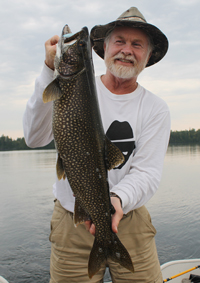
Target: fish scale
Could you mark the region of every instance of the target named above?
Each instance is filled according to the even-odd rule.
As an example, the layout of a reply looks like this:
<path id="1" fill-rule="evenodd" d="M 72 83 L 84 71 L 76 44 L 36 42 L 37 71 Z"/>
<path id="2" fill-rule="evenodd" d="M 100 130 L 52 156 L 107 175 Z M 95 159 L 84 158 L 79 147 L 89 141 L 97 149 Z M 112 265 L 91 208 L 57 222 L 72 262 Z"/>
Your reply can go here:
<path id="1" fill-rule="evenodd" d="M 90 255 L 88 265 L 88 275 L 91 278 L 109 258 L 133 272 L 134 270 L 131 258 L 126 249 L 112 230 L 111 225 L 111 215 L 115 211 L 111 204 L 107 179 L 107 170 L 110 170 L 122 163 L 124 159 L 123 155 L 119 149 L 109 141 L 104 132 L 101 119 L 96 90 L 89 35 L 86 27 L 76 34 L 65 36 L 67 32 L 71 32 L 69 28 L 65 26 L 58 44 L 55 60 L 55 79 L 48 85 L 43 94 L 43 99 L 45 103 L 53 101 L 53 109 L 52 124 L 53 132 L 56 148 L 58 155 L 56 168 L 58 179 L 67 178 L 75 197 L 74 220 L 75 226 L 89 219 L 94 223 L 96 232 L 92 249 Z"/>

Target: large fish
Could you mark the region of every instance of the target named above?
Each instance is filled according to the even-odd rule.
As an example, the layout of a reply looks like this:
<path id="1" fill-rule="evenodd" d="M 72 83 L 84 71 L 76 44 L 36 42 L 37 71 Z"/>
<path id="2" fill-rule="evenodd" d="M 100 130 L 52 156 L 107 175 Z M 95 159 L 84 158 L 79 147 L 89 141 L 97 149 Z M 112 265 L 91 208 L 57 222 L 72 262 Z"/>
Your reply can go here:
<path id="1" fill-rule="evenodd" d="M 87 27 L 85 27 L 78 33 L 72 34 L 67 24 L 63 29 L 61 37 L 58 43 L 55 61 L 55 79 L 48 85 L 43 94 L 43 99 L 45 103 L 53 100 L 53 115 L 52 119 L 54 139 L 58 154 L 57 165 L 57 173 L 58 179 L 67 178 L 75 196 L 74 223 L 77 224 L 89 219 L 95 224 L 96 232 L 93 246 L 90 254 L 88 266 L 88 273 L 90 278 L 98 271 L 103 263 L 109 258 L 134 272 L 132 261 L 129 254 L 117 236 L 111 229 L 111 214 L 114 213 L 114 208 L 111 204 L 107 179 L 107 171 L 122 163 L 123 161 L 123 156 L 120 150 L 108 140 L 104 133 L 98 104 L 94 74 L 90 40 Z"/>

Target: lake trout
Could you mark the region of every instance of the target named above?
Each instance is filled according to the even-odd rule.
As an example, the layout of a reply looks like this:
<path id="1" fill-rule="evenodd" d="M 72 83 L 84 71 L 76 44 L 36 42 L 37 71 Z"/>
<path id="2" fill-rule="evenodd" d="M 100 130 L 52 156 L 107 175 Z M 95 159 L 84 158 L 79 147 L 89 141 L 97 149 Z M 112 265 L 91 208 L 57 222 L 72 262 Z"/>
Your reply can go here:
<path id="1" fill-rule="evenodd" d="M 109 258 L 131 271 L 134 271 L 132 261 L 128 252 L 111 228 L 111 215 L 115 212 L 114 208 L 111 204 L 107 179 L 107 170 L 110 170 L 122 163 L 124 159 L 122 152 L 105 136 L 102 124 L 97 96 L 92 58 L 90 38 L 86 27 L 76 34 L 72 34 L 67 24 L 63 29 L 62 34 L 58 43 L 54 66 L 55 64 L 55 78 L 45 89 L 43 95 L 43 102 L 48 102 L 53 101 L 53 110 L 52 125 L 55 144 L 58 155 L 56 167 L 58 179 L 67 178 L 75 197 L 74 220 L 75 226 L 87 220 L 92 220 L 96 229 L 95 237 L 88 264 L 88 274 L 90 278 L 97 273 L 103 263 Z"/>

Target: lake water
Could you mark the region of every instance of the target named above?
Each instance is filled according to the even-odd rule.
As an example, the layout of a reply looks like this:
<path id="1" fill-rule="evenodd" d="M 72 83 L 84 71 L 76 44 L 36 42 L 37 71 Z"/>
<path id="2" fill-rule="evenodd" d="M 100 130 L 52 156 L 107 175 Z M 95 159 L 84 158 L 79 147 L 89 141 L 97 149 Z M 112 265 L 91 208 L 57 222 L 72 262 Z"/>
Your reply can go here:
<path id="1" fill-rule="evenodd" d="M 49 281 L 49 268 L 50 246 L 48 239 L 50 228 L 50 222 L 54 204 L 53 202 L 52 185 L 55 179 L 55 166 L 56 154 L 55 150 L 38 150 L 36 151 L 24 151 L 0 152 L 0 186 L 1 190 L 0 221 L 0 275 L 5 277 L 11 283 L 45 283 Z M 148 204 L 147 207 L 151 214 L 153 223 L 157 230 L 156 240 L 160 264 L 172 260 L 190 258 L 200 258 L 200 155 L 200 146 L 169 146 L 164 164 L 163 177 L 158 191 Z"/>

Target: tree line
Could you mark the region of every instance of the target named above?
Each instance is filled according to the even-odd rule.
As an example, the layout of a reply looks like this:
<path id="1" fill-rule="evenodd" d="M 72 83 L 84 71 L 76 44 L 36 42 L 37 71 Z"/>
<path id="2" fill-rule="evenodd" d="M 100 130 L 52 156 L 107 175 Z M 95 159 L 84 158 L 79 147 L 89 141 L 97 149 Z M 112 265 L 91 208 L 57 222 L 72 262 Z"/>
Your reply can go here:
<path id="1" fill-rule="evenodd" d="M 0 151 L 20 150 L 29 150 L 33 149 L 31 148 L 26 145 L 24 137 L 22 138 L 18 138 L 15 140 L 12 139 L 7 136 L 2 135 L 0 138 Z M 46 146 L 39 148 L 33 148 L 36 149 L 55 149 L 54 141 L 53 141 Z"/>
<path id="2" fill-rule="evenodd" d="M 169 145 L 176 145 L 180 144 L 184 145 L 191 144 L 200 144 L 200 130 L 190 129 L 191 130 L 177 131 L 171 131 Z M 12 139 L 7 136 L 2 135 L 0 138 L 0 151 L 19 150 L 28 150 L 32 149 L 30 148 L 26 145 L 24 137 L 22 138 L 18 138 L 15 140 Z M 39 148 L 33 148 L 36 149 L 55 149 L 55 145 L 53 140 L 52 142 L 47 145 L 47 146 Z"/>
<path id="3" fill-rule="evenodd" d="M 169 144 L 173 145 L 178 144 L 200 144 L 200 129 L 197 130 L 193 129 L 189 129 L 191 130 L 179 131 L 171 131 L 170 136 L 170 140 Z"/>

